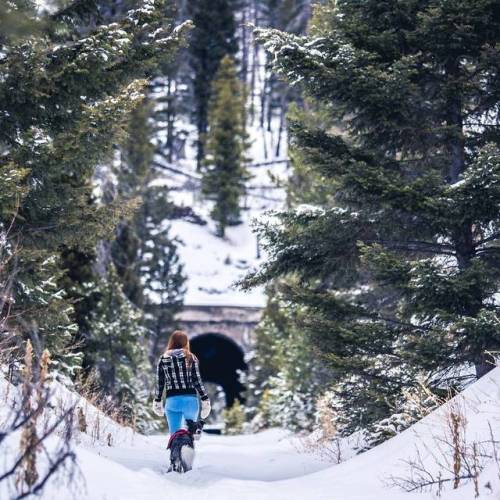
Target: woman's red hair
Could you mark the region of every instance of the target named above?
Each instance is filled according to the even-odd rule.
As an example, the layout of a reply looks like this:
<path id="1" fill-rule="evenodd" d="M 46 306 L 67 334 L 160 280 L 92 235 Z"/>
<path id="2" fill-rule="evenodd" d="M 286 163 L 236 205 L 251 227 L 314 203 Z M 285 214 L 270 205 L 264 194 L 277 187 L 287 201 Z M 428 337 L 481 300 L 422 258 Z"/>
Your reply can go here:
<path id="1" fill-rule="evenodd" d="M 171 350 L 178 349 L 182 349 L 186 356 L 188 363 L 191 363 L 193 356 L 190 349 L 190 345 L 189 338 L 185 331 L 177 330 L 172 333 L 170 337 L 166 348 L 166 352 Z"/>

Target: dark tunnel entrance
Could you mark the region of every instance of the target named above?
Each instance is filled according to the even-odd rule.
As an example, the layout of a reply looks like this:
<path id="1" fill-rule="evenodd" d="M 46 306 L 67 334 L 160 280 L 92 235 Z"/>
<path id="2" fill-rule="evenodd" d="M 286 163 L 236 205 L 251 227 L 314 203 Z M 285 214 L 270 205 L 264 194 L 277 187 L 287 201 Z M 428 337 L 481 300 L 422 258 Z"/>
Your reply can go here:
<path id="1" fill-rule="evenodd" d="M 216 333 L 206 333 L 195 337 L 190 340 L 191 348 L 192 352 L 199 358 L 201 375 L 205 382 L 211 382 L 220 385 L 225 392 L 226 406 L 231 407 L 237 398 L 242 403 L 244 399 L 243 395 L 244 387 L 239 381 L 238 370 L 247 371 L 247 365 L 244 359 L 244 355 L 243 351 L 237 343 L 230 338 L 222 334 Z"/>

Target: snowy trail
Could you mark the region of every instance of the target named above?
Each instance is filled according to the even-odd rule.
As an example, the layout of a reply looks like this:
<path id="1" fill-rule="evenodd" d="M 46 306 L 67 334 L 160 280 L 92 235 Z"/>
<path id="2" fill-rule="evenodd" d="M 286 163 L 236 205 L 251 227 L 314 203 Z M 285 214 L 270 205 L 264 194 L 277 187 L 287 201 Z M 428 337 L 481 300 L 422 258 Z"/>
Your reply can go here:
<path id="1" fill-rule="evenodd" d="M 500 436 L 500 366 L 468 388 L 461 394 L 402 433 L 365 453 L 354 456 L 339 464 L 323 461 L 318 457 L 302 451 L 299 440 L 283 430 L 270 430 L 251 435 L 229 436 L 204 435 L 198 443 L 194 471 L 181 475 L 166 472 L 168 461 L 167 436 L 143 436 L 117 424 L 62 386 L 57 386 L 58 397 L 78 401 L 86 410 L 89 432 L 80 432 L 75 437 L 75 450 L 79 473 L 65 481 L 51 481 L 41 496 L 42 500 L 55 498 L 59 500 L 233 500 L 409 500 L 428 500 L 436 498 L 432 493 L 408 493 L 395 486 L 390 477 L 409 478 L 408 459 L 414 459 L 418 450 L 427 470 L 435 474 L 441 470 L 435 459 L 443 460 L 439 453 L 448 428 L 447 415 L 451 407 L 462 409 L 467 427 L 467 443 L 484 443 L 491 439 L 492 431 L 497 441 Z M 479 486 L 482 498 L 500 499 L 500 463 L 489 460 L 480 476 Z M 455 490 L 446 488 L 439 500 L 470 500 L 474 498 L 473 482 L 468 481 Z M 11 446 L 7 443 L 6 453 L 0 455 L 0 471 L 12 458 L 19 442 L 19 436 L 12 436 Z M 0 499 L 12 498 L 5 490 L 7 483 L 0 485 Z M 0 380 L 0 396 L 8 384 Z M 48 440 L 51 446 L 58 446 L 55 436 Z M 0 406 L 0 421 L 8 405 Z M 16 389 L 12 387 L 8 398 L 14 398 Z M 100 438 L 96 440 L 95 434 L 98 429 Z M 106 445 L 110 439 L 113 446 Z"/>
<path id="2" fill-rule="evenodd" d="M 184 475 L 166 474 L 168 455 L 165 436 L 139 437 L 132 445 L 125 447 L 101 447 L 96 458 L 96 448 L 81 450 L 80 463 L 85 472 L 88 498 L 121 499 L 153 498 L 153 491 L 162 491 L 162 498 L 178 498 L 180 486 L 183 491 L 183 498 L 224 498 L 228 495 L 237 493 L 239 498 L 293 498 L 288 490 L 281 496 L 279 491 L 269 487 L 271 483 L 279 483 L 291 478 L 299 478 L 308 474 L 328 468 L 332 465 L 299 451 L 297 441 L 286 438 L 286 433 L 277 429 L 255 435 L 235 437 L 204 435 L 198 445 L 195 469 Z M 105 482 L 111 487 L 107 489 L 103 483 L 102 471 L 105 466 L 107 472 Z M 113 471 L 109 474 L 109 463 L 113 463 Z M 117 481 L 113 480 L 116 474 L 122 478 Z"/>
<path id="3" fill-rule="evenodd" d="M 79 496 L 79 500 L 140 500 L 144 499 L 221 500 L 236 498 L 240 500 L 428 500 L 436 497 L 430 493 L 409 493 L 390 485 L 391 477 L 408 477 L 407 460 L 414 457 L 418 447 L 428 470 L 434 470 L 436 465 L 432 457 L 437 452 L 436 438 L 446 432 L 448 403 L 411 428 L 371 450 L 337 465 L 323 461 L 313 455 L 301 451 L 299 441 L 282 430 L 271 430 L 252 435 L 230 436 L 218 436 L 204 435 L 199 443 L 194 470 L 184 475 L 165 474 L 168 459 L 165 436 L 146 437 L 138 435 L 113 447 L 101 447 L 79 446 L 78 461 L 86 480 L 87 493 Z M 462 406 L 467 418 L 467 436 L 469 440 L 484 440 L 489 434 L 489 425 L 500 433 L 500 368 L 496 368 L 449 403 Z M 498 500 L 500 470 L 493 464 L 482 473 L 480 486 L 481 495 Z M 445 491 L 441 500 L 469 500 L 474 498 L 471 481 L 458 489 Z"/>
<path id="4" fill-rule="evenodd" d="M 78 497 L 90 500 L 174 500 L 223 500 L 237 498 L 241 500 L 335 500 L 427 500 L 435 497 L 429 494 L 410 494 L 394 488 L 387 487 L 384 480 L 394 464 L 394 452 L 404 452 L 408 443 L 398 443 L 381 454 L 369 452 L 339 465 L 333 465 L 300 451 L 298 439 L 288 438 L 286 431 L 272 430 L 253 435 L 246 435 L 233 437 L 204 435 L 199 445 L 194 470 L 184 475 L 166 473 L 167 455 L 165 448 L 166 440 L 164 436 L 140 437 L 130 446 L 92 448 L 79 450 L 80 465 L 85 474 L 87 489 L 86 494 Z"/>

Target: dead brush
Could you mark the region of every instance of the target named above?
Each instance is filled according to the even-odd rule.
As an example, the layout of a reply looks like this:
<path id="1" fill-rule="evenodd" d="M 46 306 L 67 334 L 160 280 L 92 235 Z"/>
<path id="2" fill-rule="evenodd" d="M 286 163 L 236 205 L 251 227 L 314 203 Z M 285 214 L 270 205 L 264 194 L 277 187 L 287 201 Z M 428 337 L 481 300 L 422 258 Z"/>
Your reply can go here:
<path id="1" fill-rule="evenodd" d="M 330 404 L 330 396 L 326 393 L 317 401 L 317 415 L 318 431 L 300 439 L 301 451 L 313 454 L 325 461 L 339 464 L 347 458 L 344 454 L 342 443 L 346 438 L 339 438 L 336 423 L 336 416 L 335 411 Z M 362 436 L 356 437 L 349 437 L 350 444 L 354 444 L 353 448 L 359 445 L 359 440 Z"/>
<path id="2" fill-rule="evenodd" d="M 490 433 L 489 439 L 481 441 L 475 440 L 469 441 L 467 434 L 468 425 L 465 409 L 465 403 L 463 399 L 457 397 L 449 406 L 444 415 L 444 424 L 442 432 L 432 436 L 432 443 L 418 443 L 415 458 L 406 461 L 408 474 L 401 477 L 391 476 L 387 482 L 390 486 L 396 486 L 406 491 L 433 492 L 439 497 L 447 485 L 451 485 L 452 489 L 456 489 L 464 483 L 469 482 L 473 483 L 476 499 L 480 494 L 480 476 L 485 467 L 493 461 L 496 462 L 500 478 L 500 464 L 498 460 L 500 441 L 496 440 L 491 426 L 488 422 Z M 427 456 L 424 460 L 422 451 Z"/>
<path id="3" fill-rule="evenodd" d="M 13 500 L 39 495 L 51 477 L 56 476 L 69 482 L 77 471 L 72 444 L 74 407 L 70 405 L 59 414 L 48 411 L 53 409 L 50 403 L 53 393 L 47 382 L 49 373 L 50 355 L 45 351 L 39 359 L 35 358 L 31 342 L 27 340 L 25 350 L 23 368 L 20 375 L 21 382 L 17 388 L 12 388 L 12 395 L 7 396 L 9 410 L 6 420 L 0 424 L 0 455 L 5 454 L 1 447 L 8 442 L 8 437 L 15 437 L 19 433 L 19 447 L 5 464 L 0 473 L 0 483 L 5 482 Z M 48 438 L 57 437 L 57 444 L 55 448 L 46 446 Z M 18 393 L 14 396 L 16 389 Z"/>
<path id="4" fill-rule="evenodd" d="M 117 440 L 113 435 L 114 431 L 105 417 L 116 423 L 122 427 L 129 427 L 135 432 L 134 421 L 125 418 L 120 408 L 120 405 L 101 390 L 97 372 L 93 371 L 86 377 L 80 376 L 75 383 L 75 388 L 77 392 L 85 401 L 84 405 L 80 405 L 77 415 L 78 419 L 78 425 L 80 432 L 87 433 L 90 426 L 90 435 L 93 444 L 98 443 L 109 445 Z"/>
<path id="5" fill-rule="evenodd" d="M 313 436 L 309 436 L 302 439 L 301 443 L 303 451 L 310 453 L 328 462 L 332 462 L 337 464 L 341 463 L 344 459 L 342 451 L 340 438 L 327 439 L 323 438 L 318 438 Z"/>

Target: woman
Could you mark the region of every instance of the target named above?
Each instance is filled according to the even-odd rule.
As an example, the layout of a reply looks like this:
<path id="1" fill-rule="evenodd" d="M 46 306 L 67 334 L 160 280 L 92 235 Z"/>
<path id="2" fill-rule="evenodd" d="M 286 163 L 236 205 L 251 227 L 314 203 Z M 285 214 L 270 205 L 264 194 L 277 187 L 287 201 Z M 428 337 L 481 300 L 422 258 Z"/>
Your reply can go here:
<path id="1" fill-rule="evenodd" d="M 157 380 L 156 395 L 153 404 L 153 411 L 160 416 L 166 415 L 169 431 L 172 435 L 182 428 L 186 419 L 197 421 L 200 409 L 197 394 L 201 397 L 201 419 L 207 418 L 211 410 L 210 402 L 201 378 L 198 359 L 191 353 L 188 335 L 182 331 L 174 331 L 170 337 L 165 352 L 160 358 L 157 368 Z M 164 410 L 161 402 L 163 391 L 166 386 L 166 397 Z"/>

